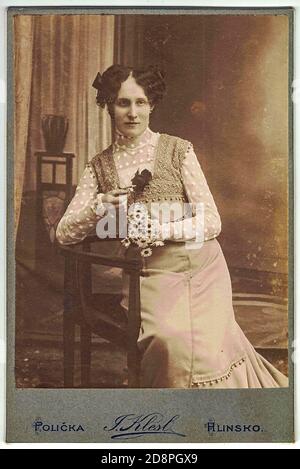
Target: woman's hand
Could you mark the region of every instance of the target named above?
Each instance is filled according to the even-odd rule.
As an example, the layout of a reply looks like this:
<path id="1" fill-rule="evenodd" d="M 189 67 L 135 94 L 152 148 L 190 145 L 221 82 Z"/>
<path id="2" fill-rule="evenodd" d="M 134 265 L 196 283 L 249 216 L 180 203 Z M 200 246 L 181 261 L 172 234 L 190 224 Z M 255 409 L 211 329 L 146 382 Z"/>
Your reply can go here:
<path id="1" fill-rule="evenodd" d="M 130 190 L 131 189 L 117 189 L 106 193 L 102 196 L 101 200 L 104 205 L 106 204 L 110 204 L 114 206 L 116 208 L 121 208 L 126 203 L 127 199 L 125 196 L 129 194 Z"/>

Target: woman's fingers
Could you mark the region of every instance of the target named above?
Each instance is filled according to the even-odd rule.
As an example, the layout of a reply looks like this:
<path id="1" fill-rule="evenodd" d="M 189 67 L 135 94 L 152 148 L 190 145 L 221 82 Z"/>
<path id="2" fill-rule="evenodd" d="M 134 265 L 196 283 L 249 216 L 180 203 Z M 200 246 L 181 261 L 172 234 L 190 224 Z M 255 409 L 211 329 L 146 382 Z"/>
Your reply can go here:
<path id="1" fill-rule="evenodd" d="M 129 193 L 129 189 L 117 189 L 110 192 L 110 194 L 114 196 L 123 195 L 128 194 Z"/>
<path id="2" fill-rule="evenodd" d="M 102 202 L 105 203 L 109 203 L 114 205 L 118 205 L 120 203 L 125 203 L 123 202 L 127 199 L 126 196 L 129 192 L 128 189 L 117 189 L 104 194 L 104 196 L 102 198 Z"/>
<path id="3" fill-rule="evenodd" d="M 102 201 L 104 203 L 111 204 L 115 206 L 123 206 L 127 203 L 127 199 L 126 195 L 128 195 L 128 191 L 123 192 L 125 191 L 124 190 L 120 191 L 118 190 L 118 194 L 113 194 L 117 192 L 117 191 L 112 191 L 108 193 L 103 196 Z"/>
<path id="4" fill-rule="evenodd" d="M 122 197 L 122 195 L 120 196 L 115 196 L 112 202 L 114 205 L 118 206 L 122 206 L 126 204 L 127 202 L 127 198 L 124 194 Z"/>

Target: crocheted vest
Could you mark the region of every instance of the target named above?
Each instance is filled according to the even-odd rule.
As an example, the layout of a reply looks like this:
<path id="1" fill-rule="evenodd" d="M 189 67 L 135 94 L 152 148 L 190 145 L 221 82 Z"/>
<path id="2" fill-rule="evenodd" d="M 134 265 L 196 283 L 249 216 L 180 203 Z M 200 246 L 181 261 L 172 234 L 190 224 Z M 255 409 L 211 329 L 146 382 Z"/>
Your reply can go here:
<path id="1" fill-rule="evenodd" d="M 135 202 L 143 202 L 178 201 L 187 202 L 188 200 L 185 192 L 181 175 L 181 168 L 189 142 L 178 137 L 171 136 L 166 134 L 161 134 L 158 139 L 158 143 L 155 149 L 154 166 L 152 178 L 141 194 L 137 194 L 135 198 Z M 93 169 L 97 179 L 99 192 L 105 193 L 119 188 L 119 179 L 112 152 L 113 146 L 111 145 L 100 154 L 98 154 L 91 160 L 89 164 Z"/>

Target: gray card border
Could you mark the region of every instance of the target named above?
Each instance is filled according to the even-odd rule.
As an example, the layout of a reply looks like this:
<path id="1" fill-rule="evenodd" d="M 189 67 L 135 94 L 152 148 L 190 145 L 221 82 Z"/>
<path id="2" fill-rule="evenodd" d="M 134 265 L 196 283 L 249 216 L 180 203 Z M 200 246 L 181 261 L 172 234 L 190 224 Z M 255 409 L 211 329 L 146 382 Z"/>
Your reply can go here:
<path id="1" fill-rule="evenodd" d="M 294 334 L 294 147 L 292 89 L 294 73 L 294 8 L 220 7 L 211 8 L 201 7 L 138 7 L 103 6 L 99 7 L 8 7 L 8 19 L 7 83 L 13 83 L 13 40 L 12 27 L 14 15 L 75 14 L 165 14 L 236 15 L 287 15 L 289 19 L 289 218 L 289 367 L 290 376 L 289 388 L 237 390 L 123 389 L 15 389 L 14 371 L 15 349 L 15 276 L 13 199 L 14 193 L 14 177 L 13 113 L 14 93 L 13 86 L 8 86 L 7 127 L 7 182 L 8 186 L 7 203 L 7 393 L 7 442 L 56 443 L 72 442 L 107 443 L 195 443 L 294 442 L 294 367 L 292 359 Z M 140 415 L 160 411 L 168 418 L 179 414 L 174 430 L 182 435 L 148 435 L 132 440 L 111 440 L 111 433 L 103 428 L 110 427 L 117 416 L 129 413 Z M 221 425 L 241 425 L 251 426 L 252 430 L 239 433 L 216 432 L 211 437 L 208 433 L 206 424 L 212 420 Z M 43 421 L 45 430 L 36 432 L 35 421 Z"/>

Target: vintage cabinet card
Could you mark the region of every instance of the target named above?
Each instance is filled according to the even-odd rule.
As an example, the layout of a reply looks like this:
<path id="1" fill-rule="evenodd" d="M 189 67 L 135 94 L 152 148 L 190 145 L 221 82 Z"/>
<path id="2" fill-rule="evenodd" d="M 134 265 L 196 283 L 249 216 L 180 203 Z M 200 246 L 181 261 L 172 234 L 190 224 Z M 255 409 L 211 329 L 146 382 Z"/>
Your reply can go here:
<path id="1" fill-rule="evenodd" d="M 291 91 L 293 78 L 293 8 L 239 8 L 162 7 L 34 8 L 9 8 L 8 13 L 8 317 L 7 442 L 101 442 L 106 443 L 293 442 L 294 435 L 293 323 L 293 112 Z"/>

